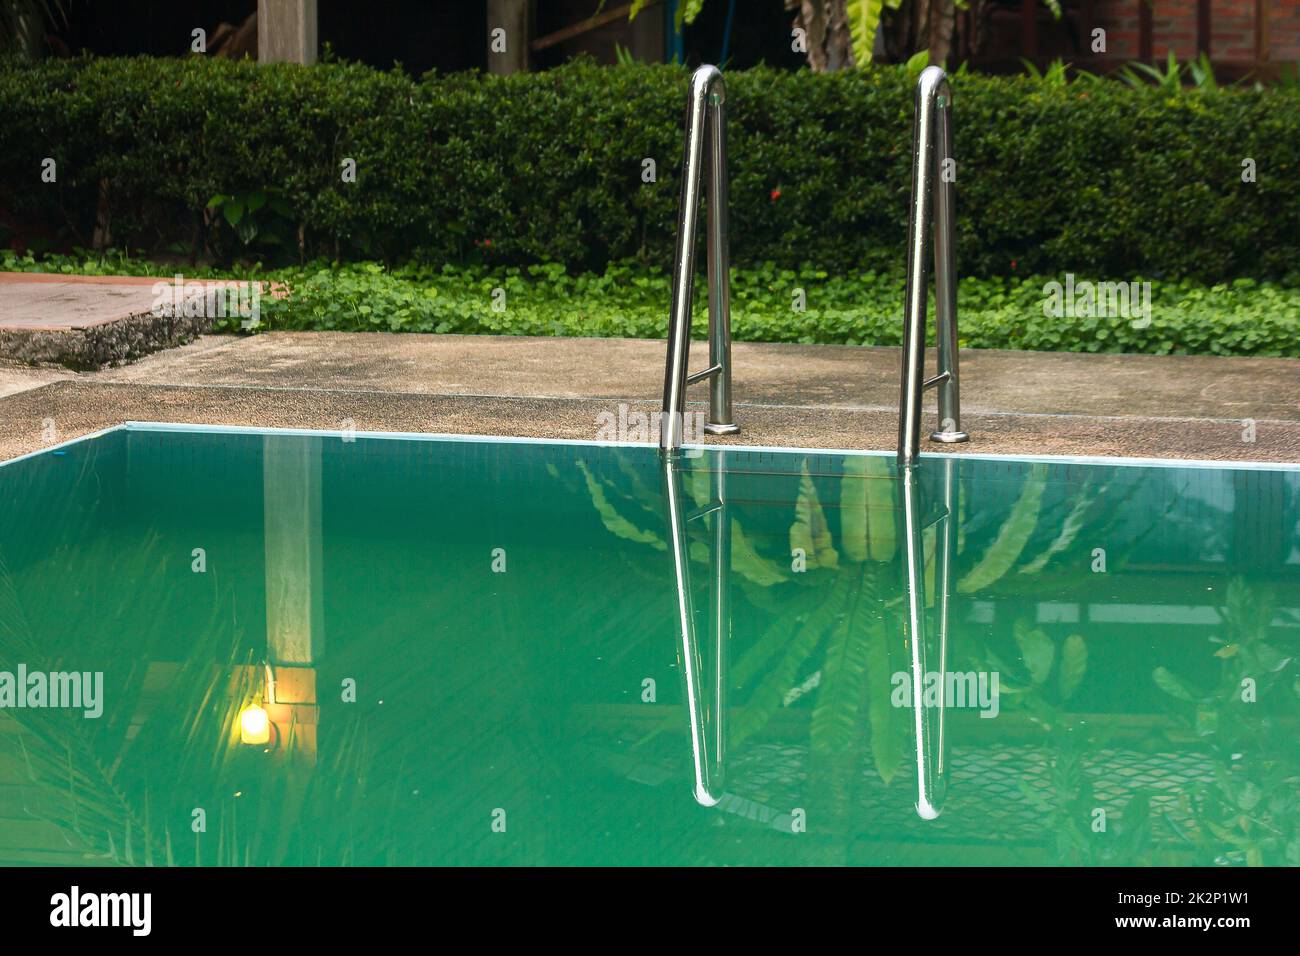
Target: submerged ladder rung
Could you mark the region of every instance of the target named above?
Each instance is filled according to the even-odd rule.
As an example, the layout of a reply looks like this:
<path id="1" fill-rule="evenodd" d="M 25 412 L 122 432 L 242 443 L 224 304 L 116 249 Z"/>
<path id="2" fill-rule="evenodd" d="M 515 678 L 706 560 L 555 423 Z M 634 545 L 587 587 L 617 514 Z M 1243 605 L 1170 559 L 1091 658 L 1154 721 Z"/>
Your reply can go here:
<path id="1" fill-rule="evenodd" d="M 932 510 L 927 511 L 922 517 L 919 522 L 920 530 L 927 530 L 931 527 L 937 525 L 950 517 L 951 513 L 949 509 L 943 506 L 938 506 Z"/>
<path id="2" fill-rule="evenodd" d="M 712 504 L 698 508 L 688 513 L 685 520 L 688 522 L 705 517 L 713 512 L 721 510 L 722 505 L 716 502 Z"/>
<path id="3" fill-rule="evenodd" d="M 723 366 L 719 363 L 698 372 L 688 375 L 686 381 L 688 385 L 710 378 L 721 373 Z"/>
<path id="4" fill-rule="evenodd" d="M 925 391 L 949 380 L 952 376 L 950 371 L 944 371 L 924 382 L 922 387 Z"/>

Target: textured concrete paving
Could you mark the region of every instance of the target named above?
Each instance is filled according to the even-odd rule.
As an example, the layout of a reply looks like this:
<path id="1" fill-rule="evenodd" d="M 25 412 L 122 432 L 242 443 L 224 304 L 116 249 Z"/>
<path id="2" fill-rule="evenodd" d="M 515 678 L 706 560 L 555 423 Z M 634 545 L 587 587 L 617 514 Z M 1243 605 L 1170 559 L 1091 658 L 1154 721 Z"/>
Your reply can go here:
<path id="1" fill-rule="evenodd" d="M 102 373 L 97 380 L 157 385 L 180 384 L 286 388 L 340 389 L 403 393 L 643 400 L 662 394 L 665 343 L 652 340 L 318 333 L 276 333 L 249 338 L 215 336 Z M 969 350 L 962 352 L 963 408 L 971 412 L 1300 421 L 1300 360 L 1182 356 L 1099 355 Z M 735 393 L 738 403 L 894 411 L 898 405 L 900 358 L 898 349 L 739 343 L 734 346 Z M 694 342 L 691 369 L 706 367 L 706 344 Z"/>
<path id="2" fill-rule="evenodd" d="M 75 377 L 76 373 L 59 367 L 6 364 L 0 361 L 0 398 L 12 394 L 40 387 L 50 383 Z"/>
<path id="3" fill-rule="evenodd" d="M 324 333 L 274 333 L 250 337 L 210 336 L 119 368 L 79 376 L 64 370 L 0 368 L 0 423 L 0 458 L 42 448 L 52 433 L 60 440 L 129 420 L 338 429 L 351 420 L 358 429 L 488 434 L 585 439 L 598 438 L 598 416 L 626 401 L 634 410 L 654 411 L 662 385 L 664 344 L 659 341 Z M 968 351 L 961 355 L 968 445 L 925 447 L 932 451 L 1114 455 L 1300 462 L 1300 360 L 1070 355 L 1047 353 Z M 743 431 L 728 443 L 806 447 L 890 449 L 896 442 L 899 358 L 897 349 L 740 343 L 735 346 L 736 414 Z M 691 368 L 705 365 L 704 344 L 697 342 Z M 690 392 L 701 403 L 707 391 L 701 384 Z M 1246 419 L 1254 420 L 1251 442 Z"/>
<path id="4" fill-rule="evenodd" d="M 90 328 L 148 312 L 153 304 L 152 285 L 159 280 L 153 278 L 68 276 L 54 273 L 0 273 L 0 330 L 64 331 Z"/>
<path id="5" fill-rule="evenodd" d="M 0 361 L 64 366 L 74 369 L 94 369 L 126 361 L 191 340 L 211 327 L 212 322 L 202 314 L 186 317 L 184 307 L 171 316 L 157 312 L 156 284 L 171 281 L 151 277 L 89 276 L 0 272 Z M 211 284 L 188 283 L 173 291 L 177 305 L 203 294 Z"/>

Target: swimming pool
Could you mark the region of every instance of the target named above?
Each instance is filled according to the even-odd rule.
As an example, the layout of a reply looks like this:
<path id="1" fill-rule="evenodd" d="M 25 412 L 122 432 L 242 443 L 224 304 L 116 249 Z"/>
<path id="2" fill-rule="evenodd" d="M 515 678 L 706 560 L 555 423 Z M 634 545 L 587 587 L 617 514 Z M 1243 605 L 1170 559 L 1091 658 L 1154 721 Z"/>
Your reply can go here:
<path id="1" fill-rule="evenodd" d="M 220 429 L 133 423 L 0 466 L 0 671 L 12 674 L 0 719 L 0 861 L 213 864 L 1300 864 L 1300 468 L 928 455 L 905 481 L 888 455 L 710 448 L 665 461 L 653 446 Z M 71 707 L 69 674 L 84 675 L 83 698 Z"/>

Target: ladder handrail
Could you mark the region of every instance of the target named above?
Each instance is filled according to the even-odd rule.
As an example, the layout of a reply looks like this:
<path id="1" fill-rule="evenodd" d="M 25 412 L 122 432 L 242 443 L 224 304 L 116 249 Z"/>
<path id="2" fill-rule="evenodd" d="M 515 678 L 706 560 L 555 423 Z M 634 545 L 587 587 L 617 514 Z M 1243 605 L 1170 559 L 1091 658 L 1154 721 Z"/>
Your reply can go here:
<path id="1" fill-rule="evenodd" d="M 905 467 L 914 464 L 918 455 L 923 391 L 937 385 L 940 426 L 929 438 L 946 443 L 966 441 L 969 436 L 961 429 L 956 318 L 957 283 L 954 245 L 955 189 L 945 161 L 952 158 L 951 93 L 946 73 L 935 65 L 922 71 L 916 87 L 906 295 L 905 301 L 898 451 L 898 463 Z M 931 241 L 934 247 L 938 374 L 928 381 L 924 379 L 928 257 L 926 227 L 932 227 Z"/>
<path id="2" fill-rule="evenodd" d="M 691 77 L 687 108 L 683 166 L 668 334 L 668 345 L 660 433 L 660 449 L 668 453 L 681 448 L 687 384 L 706 378 L 710 378 L 710 413 L 704 430 L 711 434 L 731 434 L 740 430 L 732 419 L 727 182 L 725 131 L 725 88 L 720 70 L 707 64 L 697 69 Z M 701 187 L 705 133 L 709 134 L 709 177 L 707 187 L 707 266 L 709 293 L 709 368 L 691 376 L 688 371 L 696 231 Z"/>

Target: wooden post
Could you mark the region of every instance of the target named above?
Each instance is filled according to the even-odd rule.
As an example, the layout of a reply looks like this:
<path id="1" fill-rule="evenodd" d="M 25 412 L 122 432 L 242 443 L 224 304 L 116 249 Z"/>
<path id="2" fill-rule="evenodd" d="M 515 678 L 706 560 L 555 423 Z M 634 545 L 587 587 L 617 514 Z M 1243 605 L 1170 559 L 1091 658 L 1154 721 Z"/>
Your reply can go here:
<path id="1" fill-rule="evenodd" d="M 528 0 L 487 0 L 488 49 L 487 56 L 489 72 L 495 74 L 509 74 L 529 70 L 530 29 Z"/>
<path id="2" fill-rule="evenodd" d="M 1266 63 L 1270 57 L 1270 40 L 1269 33 L 1270 3 L 1266 0 L 1255 0 L 1254 11 L 1254 50 L 1256 63 Z"/>
<path id="3" fill-rule="evenodd" d="M 1136 0 L 1138 9 L 1139 39 L 1139 60 L 1143 62 L 1151 62 L 1153 58 L 1153 37 L 1152 14 L 1150 4 L 1151 0 Z"/>
<path id="4" fill-rule="evenodd" d="M 662 63 L 666 61 L 665 19 L 659 14 L 657 2 L 648 5 L 647 9 L 631 23 L 631 35 L 630 46 L 633 56 L 638 60 L 650 63 Z"/>
<path id="5" fill-rule="evenodd" d="M 1037 9 L 1039 0 L 1022 0 L 1021 22 L 1022 26 L 1022 46 L 1026 58 L 1036 62 L 1038 54 Z"/>
<path id="6" fill-rule="evenodd" d="M 1198 55 L 1202 54 L 1209 55 L 1211 42 L 1211 5 L 1210 0 L 1197 0 L 1196 50 Z"/>
<path id="7" fill-rule="evenodd" d="M 257 21 L 258 59 L 260 63 L 281 62 L 292 62 L 306 65 L 316 62 L 318 42 L 317 21 L 317 0 L 258 0 Z"/>

